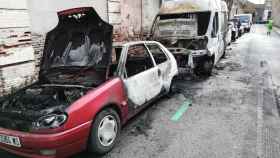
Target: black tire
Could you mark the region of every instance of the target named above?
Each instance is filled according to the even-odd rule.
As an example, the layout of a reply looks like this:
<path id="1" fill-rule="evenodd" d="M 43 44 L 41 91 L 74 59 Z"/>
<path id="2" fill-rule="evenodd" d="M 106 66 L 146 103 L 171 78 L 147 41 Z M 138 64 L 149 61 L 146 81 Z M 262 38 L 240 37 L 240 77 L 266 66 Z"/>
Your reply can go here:
<path id="1" fill-rule="evenodd" d="M 96 117 L 92 125 L 91 133 L 90 134 L 88 147 L 88 151 L 94 154 L 101 155 L 102 155 L 106 154 L 112 150 L 119 136 L 121 128 L 120 118 L 117 112 L 114 110 L 110 108 L 109 108 L 100 112 Z M 117 126 L 117 133 L 115 138 L 112 144 L 108 146 L 105 146 L 103 145 L 98 137 L 98 129 L 101 122 L 105 117 L 111 117 L 116 120 Z"/>
<path id="2" fill-rule="evenodd" d="M 225 46 L 223 52 L 222 57 L 220 58 L 225 58 L 226 54 L 226 50 L 227 46 Z"/>
<path id="3" fill-rule="evenodd" d="M 203 64 L 203 74 L 209 76 L 211 76 L 214 65 L 213 61 L 212 60 L 208 60 L 204 62 L 206 63 Z"/>
<path id="4" fill-rule="evenodd" d="M 213 61 L 211 59 L 207 59 L 209 60 L 206 60 L 202 63 L 201 64 L 199 67 L 195 68 L 195 70 L 194 70 L 196 75 L 211 76 L 214 65 Z"/>
<path id="5" fill-rule="evenodd" d="M 179 92 L 179 90 L 175 83 L 176 81 L 177 76 L 176 76 L 172 79 L 171 84 L 169 90 L 168 95 L 172 95 Z"/>

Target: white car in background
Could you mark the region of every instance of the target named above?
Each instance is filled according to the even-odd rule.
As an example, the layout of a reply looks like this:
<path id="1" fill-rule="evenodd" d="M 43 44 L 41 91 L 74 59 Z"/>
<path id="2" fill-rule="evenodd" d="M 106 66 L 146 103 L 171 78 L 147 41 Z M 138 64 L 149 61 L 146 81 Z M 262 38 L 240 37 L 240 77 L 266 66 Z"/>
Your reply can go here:
<path id="1" fill-rule="evenodd" d="M 242 27 L 243 25 L 244 31 L 245 32 L 250 32 L 253 21 L 252 23 L 252 14 L 238 14 L 233 17 L 236 18 L 240 20 L 241 24 Z"/>

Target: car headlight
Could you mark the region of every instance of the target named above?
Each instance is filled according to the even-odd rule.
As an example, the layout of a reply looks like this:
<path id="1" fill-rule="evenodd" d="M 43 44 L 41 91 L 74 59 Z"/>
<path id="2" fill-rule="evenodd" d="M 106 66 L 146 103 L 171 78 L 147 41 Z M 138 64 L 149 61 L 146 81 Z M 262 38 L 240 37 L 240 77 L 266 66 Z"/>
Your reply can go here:
<path id="1" fill-rule="evenodd" d="M 68 117 L 67 114 L 50 114 L 52 115 L 48 115 L 40 118 L 35 122 L 33 124 L 33 128 L 36 129 L 50 129 L 57 128 L 61 126 L 66 122 Z"/>

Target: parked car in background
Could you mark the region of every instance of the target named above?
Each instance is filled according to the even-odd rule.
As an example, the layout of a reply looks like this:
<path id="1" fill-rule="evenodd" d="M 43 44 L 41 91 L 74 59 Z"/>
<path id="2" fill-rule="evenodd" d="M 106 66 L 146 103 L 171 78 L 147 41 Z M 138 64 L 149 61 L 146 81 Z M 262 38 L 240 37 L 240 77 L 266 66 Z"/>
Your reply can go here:
<path id="1" fill-rule="evenodd" d="M 153 40 L 159 41 L 169 48 L 176 51 L 173 52 L 180 68 L 184 68 L 191 67 L 196 74 L 201 74 L 210 75 L 214 66 L 225 53 L 226 45 L 225 39 L 227 34 L 227 8 L 223 7 L 225 1 L 217 0 L 203 0 L 199 1 L 195 0 L 186 0 L 184 1 L 170 1 L 164 2 L 159 12 L 154 21 L 151 33 Z"/>
<path id="2" fill-rule="evenodd" d="M 173 79 L 178 73 L 177 63 L 173 55 L 161 44 L 157 42 L 132 42 L 112 47 L 112 26 L 101 19 L 93 8 L 77 8 L 59 12 L 59 25 L 47 34 L 46 41 L 40 72 L 39 81 L 32 85 L 19 90 L 9 96 L 5 96 L 0 99 L 0 149 L 25 157 L 54 158 L 60 158 L 67 157 L 86 149 L 97 154 L 105 154 L 113 148 L 120 133 L 122 125 L 157 98 L 168 93 L 171 89 Z"/>
<path id="3" fill-rule="evenodd" d="M 236 18 L 231 19 L 230 21 L 234 22 L 235 25 L 237 29 L 238 34 L 238 38 L 242 36 L 244 32 L 244 28 L 241 23 L 240 19 Z"/>
<path id="4" fill-rule="evenodd" d="M 240 20 L 241 24 L 244 28 L 244 32 L 250 32 L 252 24 L 253 24 L 253 19 L 252 21 L 253 17 L 252 19 L 252 14 L 237 14 L 239 15 L 234 15 L 234 18 L 236 18 Z"/>
<path id="5" fill-rule="evenodd" d="M 229 22 L 229 23 L 231 31 L 231 41 L 234 42 L 238 39 L 238 29 L 236 24 L 232 21 Z"/>

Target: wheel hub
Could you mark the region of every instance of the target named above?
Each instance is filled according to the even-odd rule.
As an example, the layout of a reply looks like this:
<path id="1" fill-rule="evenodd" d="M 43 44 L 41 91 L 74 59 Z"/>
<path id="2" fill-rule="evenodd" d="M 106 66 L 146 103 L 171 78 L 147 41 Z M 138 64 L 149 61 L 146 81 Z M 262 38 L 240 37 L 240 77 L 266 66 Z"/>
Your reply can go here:
<path id="1" fill-rule="evenodd" d="M 117 123 L 114 117 L 112 116 L 107 116 L 103 118 L 99 125 L 98 130 L 98 138 L 101 144 L 106 147 L 112 145 L 117 135 L 118 130 Z"/>

